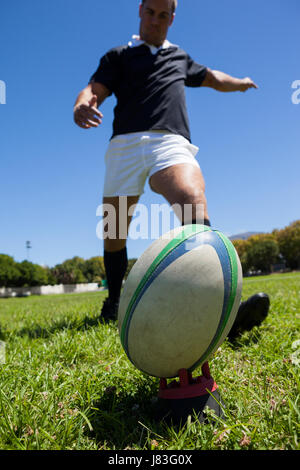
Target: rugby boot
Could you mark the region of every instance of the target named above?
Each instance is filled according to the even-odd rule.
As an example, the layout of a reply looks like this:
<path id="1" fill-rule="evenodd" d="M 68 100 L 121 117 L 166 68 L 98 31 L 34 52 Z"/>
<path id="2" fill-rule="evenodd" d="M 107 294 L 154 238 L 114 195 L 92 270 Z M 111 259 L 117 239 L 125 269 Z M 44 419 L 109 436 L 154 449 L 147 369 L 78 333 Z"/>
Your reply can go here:
<path id="1" fill-rule="evenodd" d="M 242 334 L 246 331 L 250 331 L 254 326 L 259 326 L 267 316 L 268 314 L 270 304 L 270 300 L 268 295 L 264 293 L 258 293 L 248 298 L 246 301 L 241 303 L 234 323 L 228 335 L 229 340 L 233 341 Z"/>
<path id="2" fill-rule="evenodd" d="M 113 321 L 117 320 L 119 304 L 119 300 L 115 301 L 113 301 L 108 297 L 107 297 L 104 302 L 102 307 L 100 319 L 101 320 L 106 323 L 106 322 Z"/>

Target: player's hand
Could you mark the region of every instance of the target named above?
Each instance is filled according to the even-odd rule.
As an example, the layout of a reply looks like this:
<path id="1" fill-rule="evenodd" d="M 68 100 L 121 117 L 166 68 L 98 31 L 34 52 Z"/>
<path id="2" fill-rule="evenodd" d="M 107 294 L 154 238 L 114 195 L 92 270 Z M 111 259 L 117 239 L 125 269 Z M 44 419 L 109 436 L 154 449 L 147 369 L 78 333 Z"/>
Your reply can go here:
<path id="1" fill-rule="evenodd" d="M 97 97 L 95 94 L 88 103 L 81 103 L 74 107 L 74 120 L 77 125 L 83 129 L 87 129 L 93 127 L 98 127 L 102 122 L 103 115 L 97 108 Z"/>
<path id="2" fill-rule="evenodd" d="M 244 92 L 251 88 L 255 88 L 258 89 L 258 86 L 248 77 L 245 78 L 240 80 L 239 89 L 239 91 Z"/>

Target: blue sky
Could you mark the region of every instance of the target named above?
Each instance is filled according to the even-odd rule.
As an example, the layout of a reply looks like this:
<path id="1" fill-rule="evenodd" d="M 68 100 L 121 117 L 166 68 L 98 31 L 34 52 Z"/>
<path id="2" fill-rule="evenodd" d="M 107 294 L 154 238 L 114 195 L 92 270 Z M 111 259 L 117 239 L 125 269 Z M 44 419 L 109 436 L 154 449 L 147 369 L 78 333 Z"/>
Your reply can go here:
<path id="1" fill-rule="evenodd" d="M 138 0 L 91 1 L 67 0 L 12 0 L 1 5 L 0 54 L 0 78 L 6 85 L 6 104 L 0 104 L 0 253 L 10 254 L 19 262 L 26 257 L 25 240 L 31 240 L 30 260 L 36 263 L 52 266 L 76 255 L 86 258 L 103 254 L 102 242 L 96 237 L 96 228 L 99 221 L 95 211 L 101 202 L 104 177 L 104 155 L 111 132 L 115 100 L 112 96 L 101 107 L 104 117 L 103 125 L 98 129 L 84 130 L 74 125 L 72 112 L 77 93 L 86 86 L 102 55 L 112 47 L 127 43 L 132 35 L 138 32 Z M 206 2 L 199 0 L 180 0 L 176 18 L 169 32 L 169 40 L 181 46 L 197 61 L 213 69 L 217 69 L 238 77 L 250 76 L 259 86 L 259 90 L 250 90 L 246 93 L 222 93 L 206 88 L 186 90 L 193 144 L 200 148 L 197 158 L 206 179 L 208 206 L 212 225 L 228 235 L 248 231 L 269 231 L 282 227 L 299 218 L 300 187 L 299 180 L 300 168 L 299 149 L 300 105 L 292 104 L 292 83 L 300 78 L 299 50 L 300 34 L 299 24 L 300 0 L 254 0 L 241 4 L 240 0 Z M 129 257 L 138 257 L 153 240 L 128 240 Z M 147 183 L 140 203 L 164 203 L 161 197 L 152 193 Z"/>

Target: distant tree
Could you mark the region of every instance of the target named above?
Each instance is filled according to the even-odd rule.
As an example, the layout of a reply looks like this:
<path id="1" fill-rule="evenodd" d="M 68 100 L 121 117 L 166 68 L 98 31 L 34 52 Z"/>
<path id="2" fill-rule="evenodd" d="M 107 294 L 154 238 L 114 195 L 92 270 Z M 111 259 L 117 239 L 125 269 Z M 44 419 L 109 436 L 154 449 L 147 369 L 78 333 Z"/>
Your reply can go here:
<path id="1" fill-rule="evenodd" d="M 47 285 L 55 285 L 57 284 L 57 280 L 54 275 L 51 268 L 46 266 L 45 269 L 47 273 Z"/>
<path id="2" fill-rule="evenodd" d="M 18 265 L 11 256 L 4 254 L 0 254 L 0 287 L 13 287 L 17 285 L 18 279 L 20 275 L 20 272 L 18 268 Z"/>
<path id="3" fill-rule="evenodd" d="M 248 261 L 247 252 L 249 249 L 249 242 L 246 240 L 241 239 L 237 239 L 232 241 L 233 244 L 239 256 L 241 262 L 243 273 L 246 273 L 249 269 L 250 267 Z"/>
<path id="4" fill-rule="evenodd" d="M 97 256 L 89 259 L 84 262 L 83 269 L 83 273 L 88 283 L 89 282 L 96 282 L 101 283 L 102 280 L 105 279 L 105 272 L 104 261 L 103 257 Z"/>
<path id="5" fill-rule="evenodd" d="M 17 287 L 27 287 L 44 285 L 48 285 L 48 274 L 46 269 L 39 265 L 30 262 L 25 260 L 24 262 L 18 263 L 18 267 L 20 274 L 15 285 Z"/>
<path id="6" fill-rule="evenodd" d="M 271 234 L 258 234 L 250 237 L 247 241 L 248 242 L 247 255 L 246 254 L 248 268 L 254 270 L 260 270 L 263 272 L 267 273 L 271 271 L 271 265 L 275 263 L 278 259 L 279 251 L 279 247 L 276 238 Z"/>
<path id="7" fill-rule="evenodd" d="M 281 230 L 274 230 L 273 235 L 276 239 L 278 243 L 280 251 L 286 261 L 288 267 L 292 269 L 296 269 L 300 268 L 300 220 L 297 220 L 285 228 Z"/>
<path id="8" fill-rule="evenodd" d="M 83 273 L 84 266 L 85 260 L 82 258 L 76 256 L 71 259 L 69 259 L 51 269 L 51 273 L 55 278 L 58 284 L 72 284 L 83 283 L 87 282 L 87 281 Z"/>

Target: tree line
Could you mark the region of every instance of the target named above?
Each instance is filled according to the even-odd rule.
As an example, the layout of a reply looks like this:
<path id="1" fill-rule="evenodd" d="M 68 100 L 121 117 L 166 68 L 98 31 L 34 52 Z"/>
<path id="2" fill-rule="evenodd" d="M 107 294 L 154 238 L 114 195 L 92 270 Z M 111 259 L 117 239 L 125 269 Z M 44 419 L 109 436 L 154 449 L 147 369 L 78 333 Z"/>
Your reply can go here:
<path id="1" fill-rule="evenodd" d="M 16 262 L 13 257 L 5 254 L 0 254 L 0 287 L 29 287 L 45 285 L 92 283 L 96 282 L 100 285 L 106 278 L 103 257 L 93 257 L 86 260 L 80 257 L 76 256 L 71 259 L 66 260 L 62 263 L 51 268 L 38 265 L 28 261 Z M 136 259 L 130 259 L 125 277 L 126 278 Z"/>
<path id="2" fill-rule="evenodd" d="M 270 273 L 276 264 L 284 266 L 290 270 L 296 270 L 300 268 L 300 219 L 281 230 L 275 229 L 270 233 L 266 233 L 254 235 L 245 240 L 237 239 L 232 241 L 237 251 L 240 258 L 244 274 L 255 272 Z"/>
<path id="3" fill-rule="evenodd" d="M 106 278 L 103 257 L 95 257 L 85 260 L 83 258 L 76 256 L 63 262 L 51 268 L 38 265 L 25 260 L 21 262 L 16 262 L 13 257 L 5 254 L 0 254 L 0 287 L 27 287 L 45 285 L 68 284 L 88 283 L 95 282 L 100 284 Z M 244 274 L 251 272 L 257 272 L 270 273 L 274 265 L 281 264 L 292 270 L 300 269 L 300 219 L 281 230 L 273 230 L 272 233 L 265 233 L 252 236 L 246 240 L 237 239 L 232 241 L 240 258 Z M 129 260 L 125 280 L 136 260 L 134 258 Z"/>

